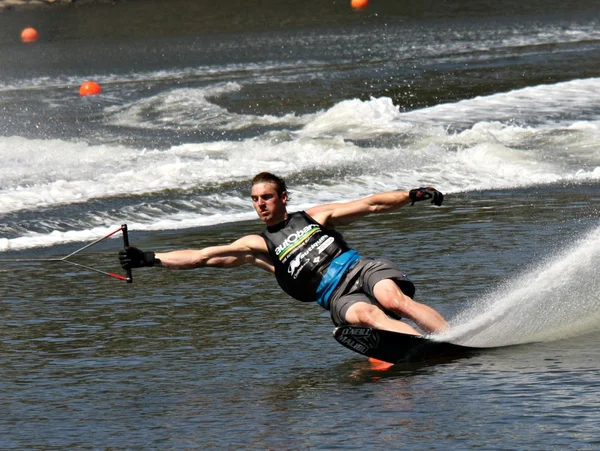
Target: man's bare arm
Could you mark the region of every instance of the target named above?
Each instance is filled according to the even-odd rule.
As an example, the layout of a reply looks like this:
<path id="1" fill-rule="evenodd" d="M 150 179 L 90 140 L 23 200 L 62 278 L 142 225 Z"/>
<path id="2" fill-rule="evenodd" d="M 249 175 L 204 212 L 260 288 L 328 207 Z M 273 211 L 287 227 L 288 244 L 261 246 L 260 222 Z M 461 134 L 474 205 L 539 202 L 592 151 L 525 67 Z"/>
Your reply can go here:
<path id="1" fill-rule="evenodd" d="M 317 221 L 323 225 L 328 226 L 345 225 L 350 224 L 361 218 L 370 214 L 391 211 L 397 209 L 410 203 L 409 192 L 401 191 L 395 191 L 376 194 L 360 199 L 344 203 L 327 204 L 311 208 L 306 212 Z"/>
<path id="2" fill-rule="evenodd" d="M 375 194 L 364 198 L 344 203 L 336 203 L 317 206 L 307 210 L 308 214 L 321 224 L 326 226 L 347 225 L 369 214 L 386 212 L 395 210 L 411 203 L 429 199 L 432 199 L 432 203 L 439 206 L 443 201 L 443 194 L 432 187 L 422 187 L 408 191 L 394 191 Z"/>
<path id="3" fill-rule="evenodd" d="M 275 271 L 268 253 L 268 250 L 263 238 L 257 235 L 249 235 L 239 239 L 232 243 L 225 245 L 208 247 L 197 250 L 180 250 L 155 254 L 156 259 L 160 261 L 160 265 L 169 269 L 190 269 L 204 267 L 211 267 L 232 268 L 240 266 L 244 264 L 252 264 L 260 268 L 270 272 Z"/>

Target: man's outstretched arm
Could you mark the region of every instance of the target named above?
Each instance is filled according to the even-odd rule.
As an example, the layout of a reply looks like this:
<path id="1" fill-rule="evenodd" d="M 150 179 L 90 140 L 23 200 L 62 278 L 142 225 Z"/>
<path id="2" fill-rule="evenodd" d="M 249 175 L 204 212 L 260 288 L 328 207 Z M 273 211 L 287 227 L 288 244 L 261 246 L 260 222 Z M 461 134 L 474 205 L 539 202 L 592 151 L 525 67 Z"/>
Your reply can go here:
<path id="1" fill-rule="evenodd" d="M 323 225 L 329 226 L 344 225 L 349 224 L 369 214 L 386 212 L 395 210 L 409 204 L 414 204 L 415 202 L 432 199 L 431 203 L 438 206 L 442 204 L 444 195 L 433 187 L 422 187 L 408 191 L 394 191 L 374 194 L 364 198 L 344 203 L 336 203 L 317 206 L 309 209 L 307 213 L 317 221 Z"/>
<path id="2" fill-rule="evenodd" d="M 270 272 L 274 271 L 264 239 L 257 235 L 248 235 L 237 240 L 231 244 L 219 246 L 212 246 L 197 250 L 179 250 L 162 253 L 155 253 L 151 251 L 143 251 L 134 247 L 129 247 L 119 253 L 119 258 L 122 266 L 127 269 L 143 267 L 160 266 L 170 269 L 190 269 L 204 267 L 234 268 L 246 264 L 252 264 Z"/>

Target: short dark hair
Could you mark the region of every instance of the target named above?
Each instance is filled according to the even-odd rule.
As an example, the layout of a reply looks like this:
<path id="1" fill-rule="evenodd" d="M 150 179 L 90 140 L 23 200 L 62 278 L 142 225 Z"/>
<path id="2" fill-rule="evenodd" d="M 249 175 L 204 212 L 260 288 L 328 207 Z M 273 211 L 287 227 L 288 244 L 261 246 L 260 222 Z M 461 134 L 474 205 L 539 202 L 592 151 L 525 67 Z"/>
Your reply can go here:
<path id="1" fill-rule="evenodd" d="M 287 191 L 287 187 L 285 181 L 281 178 L 271 173 L 267 172 L 262 172 L 254 176 L 252 180 L 252 186 L 261 183 L 270 183 L 274 185 L 278 194 L 280 196 Z"/>

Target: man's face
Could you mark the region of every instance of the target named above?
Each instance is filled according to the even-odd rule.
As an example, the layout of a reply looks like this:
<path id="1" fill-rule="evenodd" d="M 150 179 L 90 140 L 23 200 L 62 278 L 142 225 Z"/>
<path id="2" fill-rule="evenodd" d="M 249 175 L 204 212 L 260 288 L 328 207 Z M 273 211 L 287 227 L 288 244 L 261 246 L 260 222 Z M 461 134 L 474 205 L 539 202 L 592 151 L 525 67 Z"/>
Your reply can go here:
<path id="1" fill-rule="evenodd" d="M 274 225 L 284 220 L 287 214 L 286 207 L 288 199 L 287 192 L 283 192 L 280 196 L 277 192 L 274 184 L 270 183 L 258 183 L 252 186 L 251 195 L 253 205 L 260 219 L 268 225 Z"/>

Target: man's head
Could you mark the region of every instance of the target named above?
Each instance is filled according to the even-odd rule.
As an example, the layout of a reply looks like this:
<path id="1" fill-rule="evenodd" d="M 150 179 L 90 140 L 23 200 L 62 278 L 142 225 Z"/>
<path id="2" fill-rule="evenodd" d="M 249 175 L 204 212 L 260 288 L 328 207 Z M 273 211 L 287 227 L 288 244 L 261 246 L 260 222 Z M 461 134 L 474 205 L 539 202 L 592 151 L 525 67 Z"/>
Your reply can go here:
<path id="1" fill-rule="evenodd" d="M 254 177 L 252 181 L 251 194 L 253 205 L 260 219 L 265 222 L 268 226 L 276 224 L 286 219 L 287 215 L 286 205 L 289 199 L 286 185 L 284 180 L 269 172 L 261 172 Z"/>

